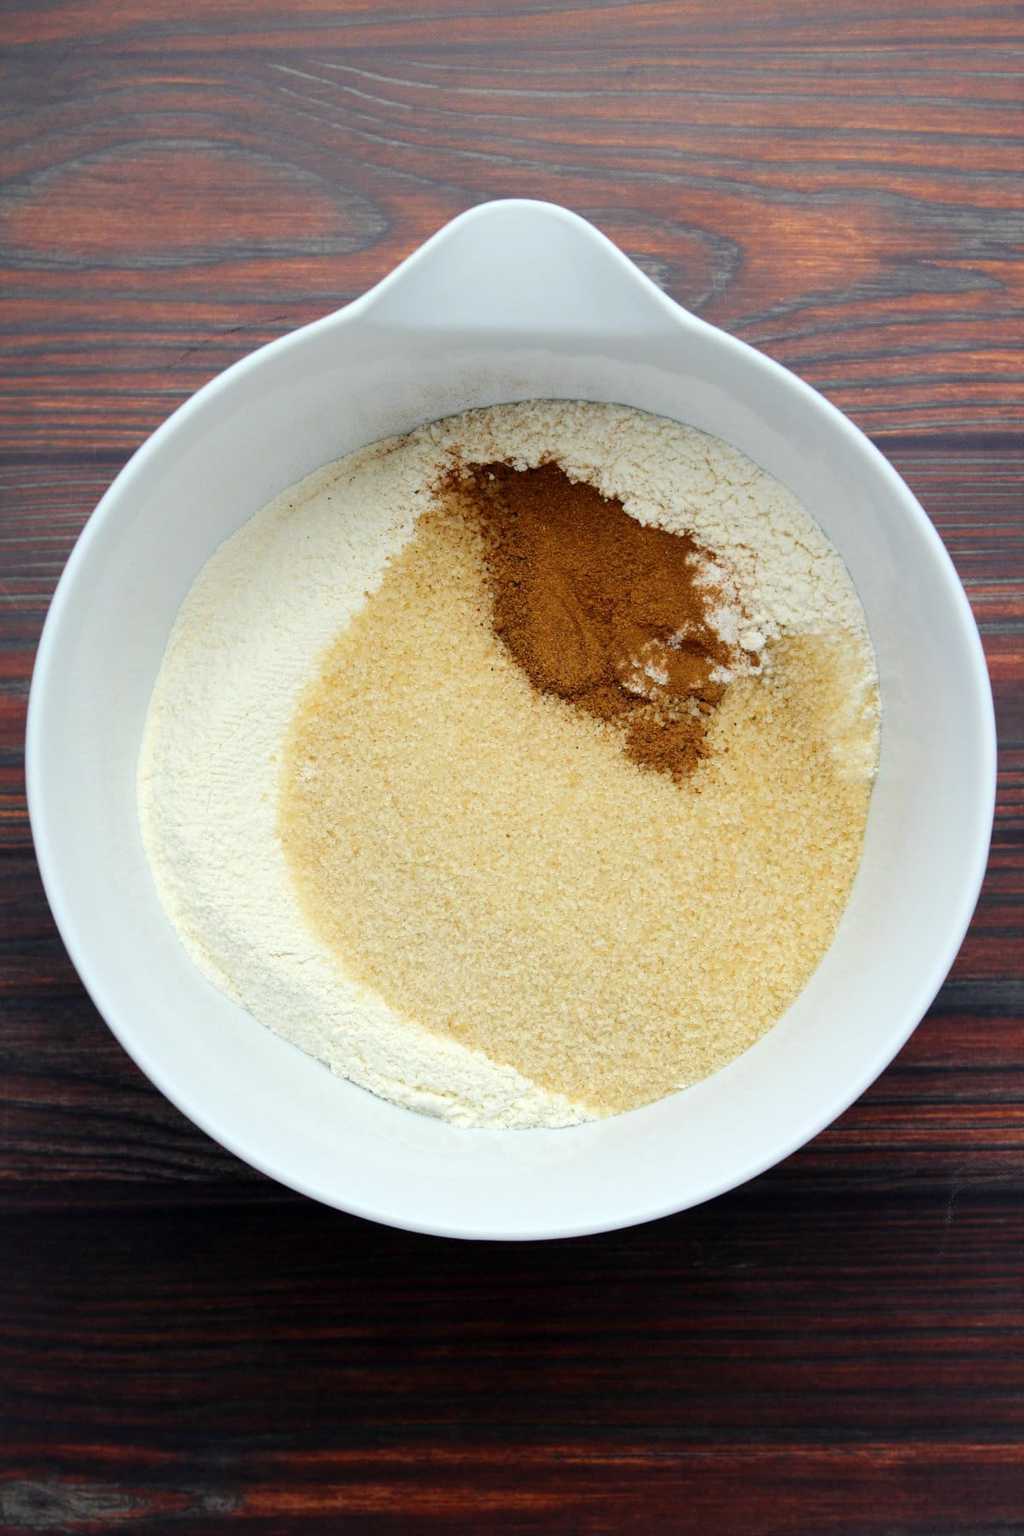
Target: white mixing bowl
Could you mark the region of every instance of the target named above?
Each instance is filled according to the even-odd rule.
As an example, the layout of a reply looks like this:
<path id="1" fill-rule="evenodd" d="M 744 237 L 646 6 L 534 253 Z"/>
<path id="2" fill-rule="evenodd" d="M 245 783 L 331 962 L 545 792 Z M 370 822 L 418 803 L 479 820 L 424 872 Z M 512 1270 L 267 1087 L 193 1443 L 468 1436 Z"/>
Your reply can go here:
<path id="1" fill-rule="evenodd" d="M 86 526 L 56 590 L 38 653 L 29 709 L 27 768 L 31 820 L 46 893 L 71 958 L 102 1015 L 144 1072 L 187 1116 L 234 1153 L 283 1183 L 336 1207 L 400 1227 L 464 1237 L 541 1238 L 606 1230 L 682 1210 L 745 1181 L 788 1155 L 842 1112 L 890 1061 L 924 1014 L 953 961 L 977 899 L 992 824 L 995 754 L 991 695 L 982 651 L 966 598 L 941 542 L 910 491 L 866 437 L 810 387 L 754 350 L 679 309 L 588 223 L 551 204 L 514 200 L 483 205 L 454 220 L 361 300 L 250 355 L 199 391 L 150 438 L 117 478 Z M 390 1105 L 343 1081 L 256 1023 L 193 969 L 158 901 L 137 828 L 134 771 L 148 702 L 175 613 L 207 558 L 250 515 L 300 476 L 362 444 L 468 407 L 537 396 L 619 402 L 693 424 L 738 446 L 802 498 L 846 560 L 866 611 L 878 660 L 883 708 L 882 746 L 862 865 L 835 941 L 798 1001 L 761 1041 L 723 1071 L 685 1092 L 610 1120 L 558 1131 L 463 1131 Z"/>

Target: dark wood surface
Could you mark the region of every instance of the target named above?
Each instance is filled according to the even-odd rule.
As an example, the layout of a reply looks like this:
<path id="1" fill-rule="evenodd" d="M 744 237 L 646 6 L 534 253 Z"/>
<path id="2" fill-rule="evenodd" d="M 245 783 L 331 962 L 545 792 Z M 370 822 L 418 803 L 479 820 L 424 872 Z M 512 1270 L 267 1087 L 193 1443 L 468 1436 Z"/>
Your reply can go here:
<path id="1" fill-rule="evenodd" d="M 262 1531 L 640 1531 L 975 1536 L 1024 1531 L 1024 942 L 1024 511 L 1022 507 L 1024 18 L 1000 0 L 676 3 L 269 0 L 8 0 L 0 5 L 0 1064 L 0 1528 L 14 1532 L 197 1531 L 246 1522 Z M 459 1245 L 376 1228 L 301 1201 L 236 1162 L 176 1113 L 131 1065 L 88 1003 L 55 933 L 35 870 L 24 800 L 21 740 L 33 651 L 54 583 L 83 520 L 129 453 L 185 395 L 254 346 L 357 295 L 457 210 L 510 193 L 561 200 L 593 219 L 676 298 L 779 358 L 825 392 L 882 445 L 932 514 L 966 583 L 990 658 L 1001 736 L 999 800 L 991 862 L 975 923 L 935 1008 L 891 1069 L 834 1127 L 775 1171 L 710 1206 L 627 1233 L 543 1246 Z"/>

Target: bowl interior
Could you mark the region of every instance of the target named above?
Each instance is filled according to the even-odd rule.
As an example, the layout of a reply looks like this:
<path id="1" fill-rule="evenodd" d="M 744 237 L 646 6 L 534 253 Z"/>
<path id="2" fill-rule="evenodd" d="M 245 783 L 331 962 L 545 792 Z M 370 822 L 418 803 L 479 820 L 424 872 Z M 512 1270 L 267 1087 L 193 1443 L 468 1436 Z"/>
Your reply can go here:
<path id="1" fill-rule="evenodd" d="M 897 475 L 848 422 L 799 381 L 757 354 L 677 310 L 580 221 L 497 204 L 498 213 L 459 221 L 370 298 L 261 352 L 207 387 L 154 436 L 114 485 L 76 550 L 53 606 L 34 679 L 29 738 L 29 792 L 40 865 L 68 950 L 103 1014 L 143 1069 L 195 1121 L 255 1166 L 331 1204 L 401 1226 L 468 1236 L 529 1237 L 601 1230 L 689 1206 L 765 1168 L 829 1123 L 886 1064 L 926 1009 L 953 958 L 976 899 L 991 821 L 993 761 L 991 701 L 976 632 L 964 596 L 936 534 Z M 727 1069 L 685 1093 L 609 1121 L 558 1132 L 464 1132 L 396 1108 L 342 1081 L 259 1026 L 194 971 L 157 901 L 136 823 L 134 772 L 148 700 L 175 613 L 199 569 L 218 544 L 272 496 L 311 470 L 363 443 L 472 405 L 542 396 L 617 401 L 692 423 L 735 444 L 791 487 L 818 519 L 845 558 L 864 604 L 878 658 L 883 706 L 882 754 L 861 869 L 837 938 L 806 990 L 773 1031 Z"/>

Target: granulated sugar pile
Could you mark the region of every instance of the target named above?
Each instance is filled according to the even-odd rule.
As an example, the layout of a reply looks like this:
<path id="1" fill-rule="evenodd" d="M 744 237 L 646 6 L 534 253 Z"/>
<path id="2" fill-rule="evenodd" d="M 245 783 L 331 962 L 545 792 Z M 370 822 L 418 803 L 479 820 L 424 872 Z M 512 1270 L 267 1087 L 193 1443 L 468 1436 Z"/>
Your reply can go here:
<path id="1" fill-rule="evenodd" d="M 468 1125 L 557 1125 L 638 1105 L 714 1071 L 762 1035 L 801 990 L 832 938 L 858 864 L 877 749 L 877 689 L 862 612 L 841 561 L 794 497 L 731 447 L 686 427 L 619 407 L 536 401 L 472 412 L 362 450 L 302 483 L 249 521 L 206 565 L 181 610 L 153 696 L 139 771 L 142 831 L 164 904 L 198 965 L 261 1021 L 356 1082 L 397 1102 Z M 526 470 L 547 462 L 594 486 L 641 523 L 689 536 L 697 589 L 715 595 L 701 623 L 714 665 L 668 723 L 697 721 L 701 748 L 675 777 L 629 757 L 595 671 L 585 710 L 532 681 L 498 628 L 486 527 L 439 490 L 481 464 Z M 646 649 L 623 686 L 657 696 L 676 659 Z"/>

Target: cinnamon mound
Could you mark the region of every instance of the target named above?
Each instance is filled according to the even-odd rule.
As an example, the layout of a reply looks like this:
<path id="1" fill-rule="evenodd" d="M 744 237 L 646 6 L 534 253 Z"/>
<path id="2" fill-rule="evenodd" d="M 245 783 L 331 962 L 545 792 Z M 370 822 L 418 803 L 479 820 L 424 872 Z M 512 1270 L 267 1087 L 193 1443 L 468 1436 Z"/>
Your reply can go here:
<path id="1" fill-rule="evenodd" d="M 589 484 L 573 481 L 555 462 L 524 470 L 499 462 L 469 467 L 448 488 L 457 502 L 482 530 L 495 631 L 538 690 L 556 696 L 623 731 L 625 753 L 641 766 L 684 780 L 707 752 L 706 733 L 710 714 L 721 699 L 736 655 L 712 626 L 709 616 L 724 600 L 706 574 L 712 556 L 689 537 L 641 524 Z"/>

